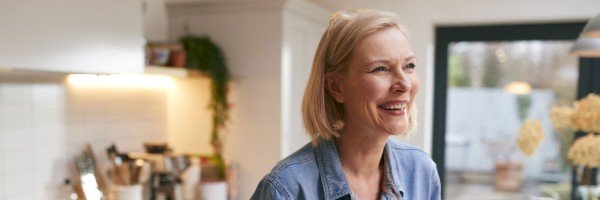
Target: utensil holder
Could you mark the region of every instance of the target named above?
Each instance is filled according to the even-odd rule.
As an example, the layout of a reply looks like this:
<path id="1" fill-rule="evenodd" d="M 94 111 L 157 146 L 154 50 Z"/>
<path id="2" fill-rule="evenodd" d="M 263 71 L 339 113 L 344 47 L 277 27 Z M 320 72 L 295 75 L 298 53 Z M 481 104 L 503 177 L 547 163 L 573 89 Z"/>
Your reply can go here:
<path id="1" fill-rule="evenodd" d="M 112 185 L 110 188 L 110 192 L 108 198 L 110 200 L 143 200 L 142 196 L 143 186 L 141 185 Z"/>

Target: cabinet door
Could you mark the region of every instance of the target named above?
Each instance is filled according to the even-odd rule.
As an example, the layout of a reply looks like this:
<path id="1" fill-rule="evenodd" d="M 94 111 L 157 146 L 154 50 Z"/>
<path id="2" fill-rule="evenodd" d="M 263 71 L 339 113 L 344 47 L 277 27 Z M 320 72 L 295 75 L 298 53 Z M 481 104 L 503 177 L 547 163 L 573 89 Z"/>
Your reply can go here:
<path id="1" fill-rule="evenodd" d="M 142 7 L 141 0 L 12 0 L 8 1 L 0 1 L 0 66 L 17 69 L 73 73 L 109 73 L 142 72 L 144 64 Z"/>

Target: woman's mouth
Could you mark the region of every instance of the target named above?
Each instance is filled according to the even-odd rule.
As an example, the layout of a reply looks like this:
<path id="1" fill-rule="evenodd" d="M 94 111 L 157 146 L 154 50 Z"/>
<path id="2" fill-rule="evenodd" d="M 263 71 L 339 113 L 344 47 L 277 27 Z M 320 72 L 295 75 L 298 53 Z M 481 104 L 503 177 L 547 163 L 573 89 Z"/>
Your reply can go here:
<path id="1" fill-rule="evenodd" d="M 378 107 L 383 109 L 386 110 L 401 110 L 405 111 L 407 107 L 406 108 L 406 104 L 397 104 L 393 105 L 379 105 Z"/>
<path id="2" fill-rule="evenodd" d="M 407 101 L 396 101 L 392 102 L 389 102 L 385 104 L 379 105 L 377 107 L 383 110 L 387 113 L 393 115 L 403 115 L 406 113 L 407 109 Z"/>

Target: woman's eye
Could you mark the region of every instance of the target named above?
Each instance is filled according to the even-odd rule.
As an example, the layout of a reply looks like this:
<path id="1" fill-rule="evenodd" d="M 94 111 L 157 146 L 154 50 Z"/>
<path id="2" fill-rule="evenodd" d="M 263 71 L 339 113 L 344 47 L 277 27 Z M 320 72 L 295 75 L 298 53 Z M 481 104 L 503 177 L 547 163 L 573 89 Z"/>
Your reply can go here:
<path id="1" fill-rule="evenodd" d="M 381 67 L 378 67 L 373 70 L 372 71 L 372 72 L 387 71 L 389 70 L 385 67 L 383 66 L 379 66 Z"/>
<path id="2" fill-rule="evenodd" d="M 407 66 L 407 68 L 413 69 L 417 66 L 413 63 L 409 63 Z"/>

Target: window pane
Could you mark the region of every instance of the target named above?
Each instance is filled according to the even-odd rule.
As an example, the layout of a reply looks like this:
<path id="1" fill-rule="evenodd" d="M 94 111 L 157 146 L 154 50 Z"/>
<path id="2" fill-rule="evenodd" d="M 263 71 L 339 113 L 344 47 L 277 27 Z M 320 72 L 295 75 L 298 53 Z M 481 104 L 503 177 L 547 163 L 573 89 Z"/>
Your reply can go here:
<path id="1" fill-rule="evenodd" d="M 574 41 L 529 41 L 491 42 L 457 42 L 449 44 L 446 144 L 446 199 L 526 199 L 532 196 L 550 197 L 560 195 L 560 199 L 568 199 L 570 192 L 570 169 L 565 159 L 566 144 L 570 143 L 571 138 L 554 131 L 549 118 L 549 110 L 552 105 L 565 105 L 575 100 L 577 90 L 578 68 L 578 59 L 568 54 Z M 529 157 L 517 147 L 517 139 L 521 123 L 527 118 L 541 121 L 544 137 L 536 151 Z M 510 86 L 531 87 L 529 91 L 525 90 L 523 94 L 518 94 Z"/>

